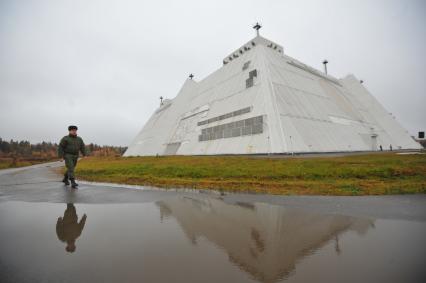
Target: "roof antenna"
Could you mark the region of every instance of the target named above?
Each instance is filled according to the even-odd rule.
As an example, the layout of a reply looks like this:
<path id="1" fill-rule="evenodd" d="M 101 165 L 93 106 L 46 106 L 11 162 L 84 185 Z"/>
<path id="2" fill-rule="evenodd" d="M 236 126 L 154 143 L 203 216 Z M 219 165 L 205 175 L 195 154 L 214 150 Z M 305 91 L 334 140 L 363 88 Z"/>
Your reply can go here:
<path id="1" fill-rule="evenodd" d="M 159 97 L 160 101 L 160 106 L 163 105 L 163 97 L 161 96 Z"/>
<path id="2" fill-rule="evenodd" d="M 324 64 L 324 71 L 327 76 L 327 66 L 328 62 L 326 58 L 322 63 Z"/>
<path id="3" fill-rule="evenodd" d="M 192 73 L 189 75 L 190 80 L 191 79 L 192 80 L 194 76 Z"/>
<path id="4" fill-rule="evenodd" d="M 257 22 L 253 27 L 254 30 L 255 28 L 257 35 L 258 37 L 259 35 L 259 29 L 263 27 Z"/>

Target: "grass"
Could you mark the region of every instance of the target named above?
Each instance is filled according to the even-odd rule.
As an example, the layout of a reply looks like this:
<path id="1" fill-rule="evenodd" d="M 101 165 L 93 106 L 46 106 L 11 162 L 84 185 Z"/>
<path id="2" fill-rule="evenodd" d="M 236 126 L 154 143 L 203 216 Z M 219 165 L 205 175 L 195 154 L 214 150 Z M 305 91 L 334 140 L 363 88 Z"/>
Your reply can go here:
<path id="1" fill-rule="evenodd" d="M 391 153 L 339 157 L 285 158 L 257 158 L 242 156 L 178 156 L 156 157 L 92 157 L 82 160 L 77 167 L 77 176 L 88 181 L 107 182 L 141 185 L 148 185 L 166 188 L 190 188 L 223 190 L 235 192 L 247 192 L 292 195 L 372 195 L 426 193 L 426 155 L 399 155 Z"/>

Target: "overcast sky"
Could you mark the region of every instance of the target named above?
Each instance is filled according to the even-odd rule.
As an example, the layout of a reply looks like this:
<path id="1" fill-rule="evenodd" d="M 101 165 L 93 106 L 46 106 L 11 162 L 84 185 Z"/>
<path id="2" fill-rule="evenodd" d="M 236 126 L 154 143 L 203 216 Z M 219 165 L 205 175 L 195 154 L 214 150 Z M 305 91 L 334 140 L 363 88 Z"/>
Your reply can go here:
<path id="1" fill-rule="evenodd" d="M 33 142 L 56 141 L 66 134 L 68 124 L 79 125 L 79 133 L 87 143 L 118 145 L 128 145 L 159 104 L 159 96 L 174 98 L 189 73 L 194 73 L 198 81 L 222 66 L 223 57 L 256 35 L 251 27 L 257 20 L 262 23 L 261 35 L 284 46 L 285 53 L 309 65 L 322 70 L 322 60 L 327 57 L 329 73 L 339 78 L 351 73 L 365 81 L 365 85 L 382 104 L 412 134 L 426 128 L 426 1 L 392 1 L 350 0 L 308 1 L 294 0 L 268 1 L 230 0 L 192 1 L 105 1 L 70 0 L 34 1 L 0 0 L 0 137 L 7 139 L 25 139 Z"/>

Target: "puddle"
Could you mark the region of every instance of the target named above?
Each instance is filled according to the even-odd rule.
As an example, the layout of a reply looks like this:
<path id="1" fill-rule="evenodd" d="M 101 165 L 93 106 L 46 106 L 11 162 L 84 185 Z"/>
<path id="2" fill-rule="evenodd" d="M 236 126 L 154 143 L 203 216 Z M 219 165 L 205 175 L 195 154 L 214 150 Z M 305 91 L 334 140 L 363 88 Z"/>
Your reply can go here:
<path id="1" fill-rule="evenodd" d="M 426 222 L 399 220 L 362 218 L 333 214 L 321 214 L 272 204 L 238 202 L 234 204 L 225 203 L 221 198 L 195 196 L 178 196 L 155 202 L 125 204 L 78 204 L 17 202 L 0 202 L 0 282 L 7 282 L 422 282 L 426 277 L 424 266 L 426 255 L 424 240 L 426 235 Z"/>

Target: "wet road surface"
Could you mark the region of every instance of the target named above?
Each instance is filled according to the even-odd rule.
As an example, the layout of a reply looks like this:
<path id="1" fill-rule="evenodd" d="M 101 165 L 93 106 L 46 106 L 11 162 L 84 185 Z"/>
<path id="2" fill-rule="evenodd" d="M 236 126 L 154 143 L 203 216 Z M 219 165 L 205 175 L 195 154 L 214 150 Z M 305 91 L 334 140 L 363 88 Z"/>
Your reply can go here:
<path id="1" fill-rule="evenodd" d="M 122 187 L 81 183 L 79 190 L 73 190 L 59 182 L 61 178 L 55 171 L 62 163 L 51 163 L 24 168 L 0 170 L 0 282 L 426 282 L 426 272 L 424 266 L 426 259 L 426 195 L 367 197 L 291 197 L 243 194 L 220 194 L 190 191 L 169 191 L 133 186 Z"/>

